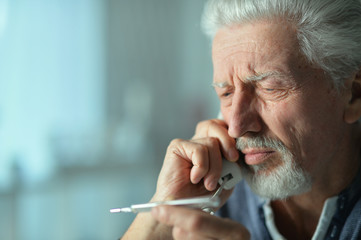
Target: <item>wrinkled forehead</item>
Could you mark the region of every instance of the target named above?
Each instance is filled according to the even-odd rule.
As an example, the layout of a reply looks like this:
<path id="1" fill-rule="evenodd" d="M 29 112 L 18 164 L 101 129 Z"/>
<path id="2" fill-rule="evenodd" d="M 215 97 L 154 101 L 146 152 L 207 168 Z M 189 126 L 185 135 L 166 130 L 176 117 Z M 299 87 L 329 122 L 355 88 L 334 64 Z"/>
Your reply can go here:
<path id="1" fill-rule="evenodd" d="M 256 22 L 239 25 L 234 25 L 219 30 L 215 36 L 213 43 L 212 53 L 212 57 L 214 68 L 215 78 L 220 77 L 219 74 L 232 74 L 236 72 L 244 77 L 251 74 L 276 70 L 287 71 L 294 65 L 305 64 L 304 58 L 299 53 L 299 49 L 296 31 L 290 23 L 276 22 Z"/>
<path id="2" fill-rule="evenodd" d="M 242 51 L 246 53 L 252 52 L 259 53 L 266 51 L 268 55 L 281 52 L 297 52 L 298 47 L 297 32 L 291 23 L 282 21 L 280 22 L 271 22 L 260 21 L 252 23 L 238 24 L 219 29 L 214 38 L 212 48 L 212 52 L 214 56 L 230 55 L 235 51 Z"/>

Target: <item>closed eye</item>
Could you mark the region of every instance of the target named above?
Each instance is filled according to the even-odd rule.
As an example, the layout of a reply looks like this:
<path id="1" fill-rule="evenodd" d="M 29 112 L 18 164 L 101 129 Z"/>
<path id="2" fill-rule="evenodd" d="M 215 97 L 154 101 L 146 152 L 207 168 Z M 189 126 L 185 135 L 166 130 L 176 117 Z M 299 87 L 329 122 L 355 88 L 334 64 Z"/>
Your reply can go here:
<path id="1" fill-rule="evenodd" d="M 233 93 L 231 92 L 226 92 L 221 95 L 223 97 L 228 97 Z"/>
<path id="2" fill-rule="evenodd" d="M 264 90 L 268 92 L 276 91 L 274 90 L 276 89 L 269 88 L 265 88 Z"/>

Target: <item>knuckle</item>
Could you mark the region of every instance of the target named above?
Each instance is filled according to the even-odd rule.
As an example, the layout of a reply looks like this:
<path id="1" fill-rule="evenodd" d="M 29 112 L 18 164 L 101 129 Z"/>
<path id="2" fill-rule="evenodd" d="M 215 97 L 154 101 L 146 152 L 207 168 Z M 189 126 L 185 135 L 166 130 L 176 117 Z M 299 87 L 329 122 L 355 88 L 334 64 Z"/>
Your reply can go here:
<path id="1" fill-rule="evenodd" d="M 205 121 L 203 121 L 199 122 L 196 126 L 196 130 L 195 133 L 196 135 L 202 133 L 205 125 Z"/>
<path id="2" fill-rule="evenodd" d="M 204 120 L 202 121 L 201 121 L 197 124 L 196 129 L 200 129 L 207 125 L 209 124 L 207 123 L 211 120 Z"/>
<path id="3" fill-rule="evenodd" d="M 195 150 L 194 150 L 196 153 L 201 155 L 208 154 L 208 147 L 206 145 L 200 144 L 195 144 Z"/>
<path id="4" fill-rule="evenodd" d="M 175 139 L 173 139 L 170 143 L 170 145 L 177 145 L 184 141 L 183 139 L 177 138 Z"/>
<path id="5" fill-rule="evenodd" d="M 209 131 L 209 129 L 218 125 L 217 120 L 215 119 L 209 119 L 211 120 L 206 120 L 199 122 L 196 126 L 196 135 L 207 135 Z"/>
<path id="6" fill-rule="evenodd" d="M 220 127 L 220 120 L 218 119 L 212 119 L 210 120 L 209 121 L 209 125 L 210 127 L 214 127 L 215 128 Z"/>
<path id="7" fill-rule="evenodd" d="M 182 139 L 176 138 L 178 139 L 175 139 L 171 140 L 170 144 L 168 146 L 168 152 L 171 148 L 172 149 L 180 145 L 184 140 Z"/>
<path id="8" fill-rule="evenodd" d="M 194 216 L 190 217 L 189 222 L 189 230 L 192 232 L 199 231 L 197 230 L 202 229 L 204 222 L 204 217 L 201 215 L 192 215 Z"/>
<path id="9" fill-rule="evenodd" d="M 208 140 L 208 142 L 209 146 L 214 147 L 218 147 L 219 146 L 219 142 L 218 138 L 213 137 L 209 137 Z"/>

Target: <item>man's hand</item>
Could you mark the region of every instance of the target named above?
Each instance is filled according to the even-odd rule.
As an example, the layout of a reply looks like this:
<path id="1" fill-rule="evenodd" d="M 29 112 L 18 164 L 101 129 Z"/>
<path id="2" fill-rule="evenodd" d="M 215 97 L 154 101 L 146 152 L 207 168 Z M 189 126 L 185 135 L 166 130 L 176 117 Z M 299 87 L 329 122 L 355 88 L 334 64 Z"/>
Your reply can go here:
<path id="1" fill-rule="evenodd" d="M 234 139 L 228 135 L 228 127 L 226 123 L 222 120 L 218 119 L 214 119 L 210 120 L 203 121 L 198 123 L 195 134 L 192 139 L 196 139 L 208 137 L 213 137 L 218 139 L 220 148 L 223 156 L 228 160 L 234 162 L 238 160 L 239 156 L 238 150 L 236 148 L 236 144 Z"/>
<path id="2" fill-rule="evenodd" d="M 204 121 L 198 124 L 194 137 L 190 140 L 185 140 L 177 139 L 172 141 L 168 148 L 158 180 L 156 192 L 151 201 L 160 201 L 201 196 L 213 194 L 217 186 L 218 180 L 220 177 L 222 166 L 222 155 L 228 160 L 233 162 L 237 161 L 239 156 L 235 144 L 235 140 L 229 136 L 226 123 L 221 120 L 216 119 Z M 150 214 L 139 214 L 127 232 L 123 239 L 157 239 L 168 239 L 174 225 L 173 234 L 180 236 L 189 230 L 180 226 L 177 222 L 172 222 L 171 226 L 167 226 L 163 224 L 157 224 L 156 219 L 165 224 L 162 217 L 153 219 Z M 160 216 L 170 215 L 174 221 L 181 219 L 187 222 L 188 217 L 184 217 L 186 213 L 191 212 L 193 224 L 185 224 L 191 228 L 191 234 L 200 234 L 205 229 L 209 229 L 223 228 L 228 231 L 233 230 L 225 237 L 221 235 L 222 239 L 238 239 L 236 238 L 231 238 L 232 234 L 244 228 L 239 224 L 226 220 L 215 217 L 197 210 L 193 211 L 181 208 L 169 208 L 171 212 Z M 232 192 L 232 190 L 222 191 L 221 198 L 222 204 L 226 201 Z M 196 232 L 197 225 L 201 225 L 200 232 Z M 217 239 L 217 237 L 211 237 L 210 239 Z M 166 212 L 168 208 L 164 208 Z"/>
<path id="3" fill-rule="evenodd" d="M 155 201 L 193 197 L 204 195 L 209 195 L 216 189 L 222 166 L 222 158 L 218 140 L 210 137 L 211 138 L 206 138 L 190 140 L 185 140 L 177 139 L 172 141 L 168 148 L 164 163 L 158 179 L 157 190 L 154 198 L 152 199 Z"/>
<path id="4" fill-rule="evenodd" d="M 177 139 L 172 141 L 168 147 L 163 166 L 160 174 L 158 180 L 156 193 L 151 201 L 159 201 L 208 195 L 216 189 L 218 180 L 222 169 L 222 156 L 229 160 L 234 162 L 238 160 L 239 154 L 235 145 L 235 140 L 228 135 L 227 126 L 224 121 L 218 119 L 214 119 L 201 122 L 197 125 L 196 132 L 191 140 L 185 140 Z M 223 201 L 230 195 L 230 190 L 227 194 L 223 194 Z"/>
<path id="5" fill-rule="evenodd" d="M 156 220 L 173 228 L 172 233 L 174 239 L 178 239 L 185 240 L 189 239 L 193 240 L 210 239 L 217 240 L 215 239 L 230 240 L 246 240 L 250 239 L 250 235 L 247 229 L 240 224 L 228 219 L 223 219 L 198 210 L 187 209 L 183 207 L 165 206 L 160 206 L 152 210 L 152 215 Z"/>

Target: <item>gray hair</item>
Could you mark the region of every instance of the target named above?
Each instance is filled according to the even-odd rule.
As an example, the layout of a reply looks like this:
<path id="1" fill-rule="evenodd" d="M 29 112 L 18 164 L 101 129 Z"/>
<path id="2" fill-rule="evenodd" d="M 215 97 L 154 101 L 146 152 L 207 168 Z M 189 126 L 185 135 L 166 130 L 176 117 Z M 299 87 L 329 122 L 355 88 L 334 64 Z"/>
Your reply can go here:
<path id="1" fill-rule="evenodd" d="M 323 69 L 326 74 L 333 80 L 336 87 L 339 88 L 343 86 L 344 80 L 350 77 L 360 69 L 361 63 L 361 4 L 360 0 L 209 0 L 206 5 L 203 16 L 202 23 L 204 32 L 212 38 L 220 28 L 243 23 L 265 19 L 266 20 L 282 18 L 293 23 L 297 30 L 301 53 L 305 56 L 308 61 Z"/>

